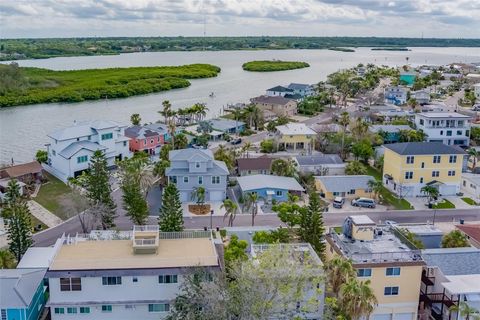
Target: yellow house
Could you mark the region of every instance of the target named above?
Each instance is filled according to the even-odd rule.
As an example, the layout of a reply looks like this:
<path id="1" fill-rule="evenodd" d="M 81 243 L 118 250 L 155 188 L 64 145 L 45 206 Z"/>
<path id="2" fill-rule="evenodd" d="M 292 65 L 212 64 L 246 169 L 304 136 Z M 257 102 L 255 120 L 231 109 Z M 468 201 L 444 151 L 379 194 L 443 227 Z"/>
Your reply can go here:
<path id="1" fill-rule="evenodd" d="M 347 259 L 351 259 L 359 280 L 370 280 L 370 285 L 378 301 L 378 305 L 369 319 L 376 320 L 413 320 L 417 319 L 417 314 L 420 291 L 422 269 L 425 264 L 420 255 L 420 251 L 416 249 L 410 244 L 404 243 L 398 236 L 398 230 L 393 227 L 378 227 L 367 215 L 349 216 L 344 223 L 344 233 L 337 233 L 333 227 L 326 236 L 327 247 L 326 252 L 327 261 L 336 256 L 341 256 Z"/>
<path id="2" fill-rule="evenodd" d="M 372 197 L 372 191 L 368 185 L 369 180 L 375 181 L 374 177 L 366 175 L 357 175 L 353 176 L 345 175 L 338 175 L 336 176 L 315 176 L 315 183 L 316 189 L 321 195 L 323 197 L 328 200 L 332 200 L 338 196 L 344 197 L 348 199 L 352 199 L 358 197 Z"/>
<path id="3" fill-rule="evenodd" d="M 439 142 L 409 142 L 385 145 L 383 176 L 383 185 L 401 197 L 411 197 L 423 195 L 421 190 L 424 186 L 428 185 L 436 187 L 442 196 L 454 195 L 460 192 L 461 177 L 466 153 L 460 147 L 447 145 Z"/>
<path id="4" fill-rule="evenodd" d="M 281 125 L 276 127 L 276 139 L 278 148 L 282 148 L 286 150 L 290 149 L 297 150 L 297 149 L 312 150 L 315 142 L 316 132 L 304 124 L 302 123 L 289 123 L 285 125 Z"/>

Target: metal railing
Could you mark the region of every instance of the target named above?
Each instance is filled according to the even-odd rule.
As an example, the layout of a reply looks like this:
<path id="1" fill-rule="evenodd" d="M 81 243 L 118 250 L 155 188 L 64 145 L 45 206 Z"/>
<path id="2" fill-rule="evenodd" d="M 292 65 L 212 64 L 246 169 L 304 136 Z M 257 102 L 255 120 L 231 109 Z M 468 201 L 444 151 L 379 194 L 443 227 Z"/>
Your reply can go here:
<path id="1" fill-rule="evenodd" d="M 209 231 L 194 230 L 190 231 L 172 232 L 160 232 L 159 234 L 159 238 L 162 239 L 179 239 L 200 238 L 211 238 L 212 236 L 211 232 Z"/>
<path id="2" fill-rule="evenodd" d="M 157 245 L 157 239 L 134 239 L 133 241 L 135 246 L 153 246 Z"/>
<path id="3" fill-rule="evenodd" d="M 133 231 L 136 232 L 158 232 L 159 230 L 159 226 L 157 225 L 134 225 L 133 227 Z"/>

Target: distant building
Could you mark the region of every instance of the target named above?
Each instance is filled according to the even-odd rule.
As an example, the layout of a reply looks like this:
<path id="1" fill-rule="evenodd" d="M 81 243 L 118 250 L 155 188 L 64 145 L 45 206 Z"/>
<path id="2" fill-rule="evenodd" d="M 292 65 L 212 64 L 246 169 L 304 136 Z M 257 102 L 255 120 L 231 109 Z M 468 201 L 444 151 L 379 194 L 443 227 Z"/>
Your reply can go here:
<path id="1" fill-rule="evenodd" d="M 469 146 L 470 140 L 470 130 L 472 117 L 458 113 L 452 112 L 423 112 L 415 114 L 415 122 L 416 128 L 423 131 L 427 136 L 426 141 L 431 142 L 441 142 L 448 145 Z"/>
<path id="2" fill-rule="evenodd" d="M 272 88 L 266 90 L 266 95 L 271 97 L 278 96 L 285 97 L 286 95 L 290 95 L 294 94 L 294 91 L 291 89 L 281 86 L 276 86 Z"/>
<path id="3" fill-rule="evenodd" d="M 261 198 L 268 203 L 272 203 L 272 200 L 279 201 L 288 201 L 288 193 L 299 195 L 305 190 L 294 178 L 271 175 L 265 175 L 259 174 L 257 175 L 242 176 L 237 178 L 239 187 L 242 194 L 251 193 L 256 193 Z"/>
<path id="4" fill-rule="evenodd" d="M 408 72 L 401 72 L 400 75 L 400 82 L 405 82 L 408 86 L 413 85 L 416 79 L 417 75 L 416 73 Z"/>
<path id="5" fill-rule="evenodd" d="M 412 92 L 412 98 L 414 98 L 417 103 L 421 105 L 428 104 L 430 101 L 430 92 L 427 90 L 420 90 Z"/>
<path id="6" fill-rule="evenodd" d="M 338 196 L 350 199 L 361 197 L 372 197 L 372 191 L 368 184 L 369 181 L 375 181 L 374 177 L 367 175 L 338 175 L 336 176 L 315 176 L 315 185 L 317 190 L 321 196 L 328 200 L 332 200 Z"/>
<path id="7" fill-rule="evenodd" d="M 273 96 L 275 97 L 267 96 L 260 96 L 251 99 L 251 102 L 256 105 L 263 111 L 269 111 L 274 113 L 278 116 L 282 116 L 289 117 L 295 115 L 297 112 L 297 102 L 294 100 L 285 98 L 281 96 Z"/>
<path id="8" fill-rule="evenodd" d="M 260 157 L 254 158 L 241 158 L 237 159 L 238 174 L 241 176 L 252 175 L 263 174 L 268 175 L 266 174 L 271 174 L 271 164 L 275 159 L 265 155 Z"/>
<path id="9" fill-rule="evenodd" d="M 407 95 L 408 89 L 404 87 L 400 86 L 389 86 L 384 89 L 384 93 L 385 103 L 390 103 L 396 105 L 401 105 L 406 103 L 407 101 Z"/>
<path id="10" fill-rule="evenodd" d="M 158 129 L 149 128 L 145 126 L 131 126 L 125 129 L 125 136 L 130 137 L 129 145 L 130 151 L 135 152 L 143 151 L 150 155 L 158 154 L 161 148 L 165 143 L 165 138 L 166 130 L 158 128 Z"/>
<path id="11" fill-rule="evenodd" d="M 170 167 L 166 169 L 165 175 L 168 177 L 170 183 L 175 183 L 180 193 L 180 200 L 183 202 L 189 202 L 192 198 L 192 193 L 196 188 L 201 187 L 205 188 L 205 201 L 223 201 L 226 197 L 226 193 L 227 179 L 229 172 L 224 162 L 215 160 L 212 151 L 208 149 L 195 149 L 191 148 L 189 149 L 173 150 L 169 152 Z"/>
<path id="12" fill-rule="evenodd" d="M 295 83 L 291 83 L 288 85 L 288 89 L 293 90 L 293 94 L 295 95 L 299 95 L 302 98 L 306 97 L 311 96 L 314 94 L 314 88 L 312 85 L 306 84 Z"/>
<path id="13" fill-rule="evenodd" d="M 400 131 L 405 130 L 405 131 L 413 129 L 410 126 L 406 125 L 373 125 L 369 127 L 369 131 L 376 134 L 381 134 L 383 139 L 384 139 L 384 144 L 394 143 L 398 142 L 400 137 L 399 135 Z"/>
<path id="14" fill-rule="evenodd" d="M 45 269 L 0 269 L 0 318 L 3 320 L 35 320 L 40 318 L 46 303 L 46 291 L 47 287 L 44 284 Z"/>
<path id="15" fill-rule="evenodd" d="M 297 156 L 293 158 L 297 165 L 298 170 L 303 173 L 312 173 L 315 175 L 345 175 L 345 164 L 340 157 L 336 154 L 316 154 L 314 155 L 309 155 Z"/>
<path id="16" fill-rule="evenodd" d="M 73 126 L 57 130 L 48 134 L 49 142 L 47 145 L 48 161 L 44 166 L 46 170 L 61 180 L 65 182 L 71 177 L 76 177 L 89 168 L 90 160 L 94 152 L 100 150 L 105 154 L 108 166 L 114 166 L 116 160 L 121 160 L 130 156 L 129 145 L 129 138 L 124 135 L 125 126 L 113 121 L 97 120 L 76 124 Z"/>
<path id="17" fill-rule="evenodd" d="M 336 256 L 351 260 L 356 271 L 358 280 L 368 280 L 378 303 L 369 318 L 378 320 L 387 319 L 417 320 L 418 302 L 422 273 L 422 269 L 425 264 L 419 250 L 410 245 L 395 227 L 377 226 L 368 216 L 360 215 L 349 216 L 345 221 L 341 232 L 336 228 L 331 228 L 325 238 L 327 246 L 326 250 L 327 260 L 330 260 Z"/>

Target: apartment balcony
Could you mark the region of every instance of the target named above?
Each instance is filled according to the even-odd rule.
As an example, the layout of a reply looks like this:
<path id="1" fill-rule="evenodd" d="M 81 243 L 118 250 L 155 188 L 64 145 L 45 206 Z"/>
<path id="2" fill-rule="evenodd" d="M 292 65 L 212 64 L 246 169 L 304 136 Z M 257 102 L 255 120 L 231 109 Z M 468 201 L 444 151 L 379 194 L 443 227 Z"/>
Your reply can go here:
<path id="1" fill-rule="evenodd" d="M 132 239 L 134 252 L 140 254 L 147 254 L 156 253 L 158 249 L 159 241 L 159 227 L 152 225 L 147 225 L 145 226 L 134 226 Z"/>

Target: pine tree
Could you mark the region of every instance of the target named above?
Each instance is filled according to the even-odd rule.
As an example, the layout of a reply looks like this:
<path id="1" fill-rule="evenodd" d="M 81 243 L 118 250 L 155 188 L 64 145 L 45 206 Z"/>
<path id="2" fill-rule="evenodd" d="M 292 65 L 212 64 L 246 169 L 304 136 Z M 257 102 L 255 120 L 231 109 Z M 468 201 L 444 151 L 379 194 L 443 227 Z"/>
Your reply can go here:
<path id="1" fill-rule="evenodd" d="M 325 245 L 322 240 L 325 229 L 324 226 L 322 209 L 320 203 L 318 195 L 313 191 L 309 196 L 309 205 L 301 211 L 299 234 L 303 241 L 310 243 L 316 252 L 323 260 L 325 252 Z"/>
<path id="2" fill-rule="evenodd" d="M 9 249 L 13 254 L 18 262 L 27 250 L 33 243 L 32 235 L 31 232 L 32 226 L 30 218 L 30 212 L 25 202 L 21 202 L 11 206 L 11 215 L 7 223 L 7 231 L 8 237 Z"/>
<path id="3" fill-rule="evenodd" d="M 101 215 L 101 221 L 103 229 L 107 229 L 115 227 L 114 220 L 116 216 L 116 206 L 111 196 L 111 187 L 109 182 L 110 178 L 110 174 L 108 170 L 108 164 L 104 154 L 101 150 L 96 150 L 91 158 L 90 169 L 87 178 L 87 183 L 85 188 L 87 192 L 87 196 L 94 204 L 100 203 L 104 205 L 104 207 L 108 209 Z"/>
<path id="4" fill-rule="evenodd" d="M 126 216 L 128 216 L 134 224 L 139 225 L 144 225 L 147 221 L 149 213 L 148 204 L 142 194 L 141 189 L 138 183 L 130 182 L 132 183 L 124 182 L 122 185 L 123 197 L 122 195 L 124 205 L 123 206 L 126 211 Z"/>
<path id="5" fill-rule="evenodd" d="M 183 212 L 178 189 L 174 183 L 169 183 L 164 190 L 162 201 L 162 206 L 160 209 L 160 213 L 158 221 L 161 231 L 166 232 L 177 232 L 183 230 Z"/>

